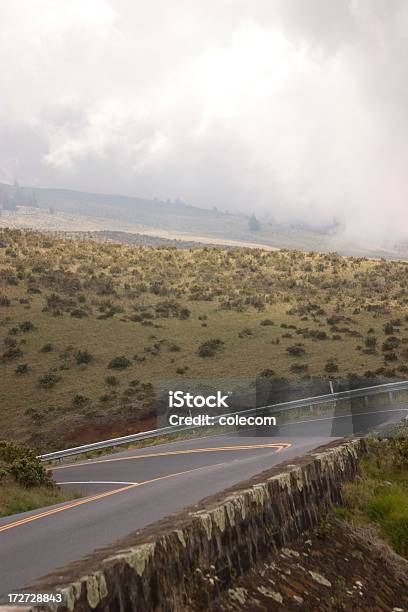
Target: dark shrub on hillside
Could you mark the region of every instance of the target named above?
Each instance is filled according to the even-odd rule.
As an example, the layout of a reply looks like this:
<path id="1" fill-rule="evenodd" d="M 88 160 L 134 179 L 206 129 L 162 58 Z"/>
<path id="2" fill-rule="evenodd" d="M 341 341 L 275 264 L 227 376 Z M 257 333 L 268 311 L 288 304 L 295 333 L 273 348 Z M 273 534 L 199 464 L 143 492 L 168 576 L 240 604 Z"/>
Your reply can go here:
<path id="1" fill-rule="evenodd" d="M 90 399 L 87 397 L 81 394 L 75 394 L 72 399 L 72 405 L 77 408 L 81 408 L 86 406 L 90 403 Z"/>
<path id="2" fill-rule="evenodd" d="M 305 364 L 293 363 L 290 368 L 291 372 L 296 373 L 302 373 L 307 371 L 308 370 L 308 366 L 309 365 Z"/>
<path id="3" fill-rule="evenodd" d="M 93 357 L 93 356 L 89 351 L 85 350 L 78 350 L 75 354 L 75 359 L 77 364 L 79 365 L 84 364 L 88 364 L 92 362 L 94 358 Z"/>
<path id="4" fill-rule="evenodd" d="M 108 367 L 114 369 L 124 369 L 130 366 L 131 364 L 130 360 L 128 359 L 124 356 L 119 356 L 112 359 L 109 364 Z"/>
<path id="5" fill-rule="evenodd" d="M 222 349 L 225 343 L 221 340 L 217 338 L 213 338 L 215 339 L 210 339 L 200 345 L 198 349 L 198 355 L 201 357 L 211 357 L 215 356 L 218 351 Z"/>
<path id="6" fill-rule="evenodd" d="M 172 343 L 171 345 L 170 343 L 168 350 L 171 352 L 180 352 L 182 350 L 180 346 L 174 343 Z"/>
<path id="7" fill-rule="evenodd" d="M 28 321 L 25 321 L 19 324 L 19 326 L 20 330 L 25 333 L 31 331 L 33 331 L 35 328 L 34 324 L 32 322 Z"/>
<path id="8" fill-rule="evenodd" d="M 292 356 L 297 357 L 305 355 L 306 351 L 305 350 L 301 345 L 297 344 L 296 345 L 292 345 L 290 346 L 286 349 L 288 353 Z"/>
<path id="9" fill-rule="evenodd" d="M 272 369 L 265 369 L 261 371 L 258 376 L 260 378 L 270 378 L 274 376 L 275 375 L 275 371 Z"/>
<path id="10" fill-rule="evenodd" d="M 375 335 L 369 334 L 365 339 L 365 344 L 367 348 L 375 348 L 377 343 L 377 339 Z"/>
<path id="11" fill-rule="evenodd" d="M 80 319 L 88 316 L 88 313 L 83 309 L 73 309 L 70 314 L 71 314 L 71 317 L 78 318 Z"/>
<path id="12" fill-rule="evenodd" d="M 54 347 L 53 347 L 52 343 L 46 343 L 41 347 L 40 352 L 45 353 L 52 352 Z"/>
<path id="13" fill-rule="evenodd" d="M 331 360 L 328 360 L 325 366 L 325 371 L 328 373 L 333 373 L 338 371 L 338 366 L 333 359 L 329 359 Z"/>
<path id="14" fill-rule="evenodd" d="M 187 319 L 190 315 L 190 311 L 186 308 L 181 305 L 175 300 L 163 300 L 165 301 L 158 302 L 155 307 L 156 314 L 160 317 L 168 318 L 169 317 L 173 317 L 181 319 Z"/>
<path id="15" fill-rule="evenodd" d="M 23 354 L 23 352 L 18 348 L 14 347 L 10 347 L 4 352 L 2 356 L 2 360 L 3 362 L 7 362 L 20 358 Z"/>
<path id="16" fill-rule="evenodd" d="M 387 322 L 384 326 L 384 332 L 386 335 L 390 335 L 394 333 L 394 327 L 392 323 L 391 322 Z"/>
<path id="17" fill-rule="evenodd" d="M 61 380 L 61 376 L 54 374 L 56 373 L 48 372 L 39 379 L 38 383 L 39 387 L 45 389 L 49 389 L 55 386 L 55 384 Z"/>
<path id="18" fill-rule="evenodd" d="M 17 366 L 15 372 L 17 375 L 21 375 L 27 373 L 29 369 L 27 363 L 25 363 Z"/>
<path id="19" fill-rule="evenodd" d="M 400 345 L 400 341 L 397 337 L 393 336 L 389 336 L 384 342 L 382 346 L 382 351 L 391 351 L 395 349 Z"/>

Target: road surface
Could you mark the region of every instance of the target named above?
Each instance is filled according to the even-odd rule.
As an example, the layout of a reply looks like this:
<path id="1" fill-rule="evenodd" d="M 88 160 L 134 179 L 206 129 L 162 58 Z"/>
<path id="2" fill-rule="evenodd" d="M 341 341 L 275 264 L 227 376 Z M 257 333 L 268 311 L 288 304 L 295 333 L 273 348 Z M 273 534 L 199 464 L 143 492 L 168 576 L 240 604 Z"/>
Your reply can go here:
<path id="1" fill-rule="evenodd" d="M 338 437 L 348 436 L 353 432 L 363 432 L 386 421 L 396 421 L 407 414 L 407 408 L 394 406 L 350 417 L 337 416 L 335 430 L 330 419 L 318 417 L 279 427 L 276 436 L 221 435 L 174 442 L 63 465 L 54 469 L 54 478 L 64 487 L 79 492 L 85 497 L 61 504 L 0 519 L 0 596 L 23 589 L 48 573 L 88 554 L 97 548 L 110 544 L 134 531 L 197 502 L 201 499 L 247 479 L 277 464 L 305 453 Z"/>

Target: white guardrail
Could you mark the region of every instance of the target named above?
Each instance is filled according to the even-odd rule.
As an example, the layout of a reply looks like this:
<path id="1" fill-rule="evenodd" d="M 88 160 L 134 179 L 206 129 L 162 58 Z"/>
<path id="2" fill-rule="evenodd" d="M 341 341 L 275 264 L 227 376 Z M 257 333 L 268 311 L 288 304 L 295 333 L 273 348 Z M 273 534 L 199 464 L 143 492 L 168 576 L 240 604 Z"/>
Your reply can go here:
<path id="1" fill-rule="evenodd" d="M 388 383 L 367 387 L 333 393 L 259 407 L 233 413 L 218 415 L 223 417 L 228 416 L 257 414 L 265 411 L 272 412 L 276 412 L 285 411 L 298 408 L 317 405 L 329 402 L 334 402 L 345 399 L 362 398 L 388 392 L 390 394 L 397 391 L 408 389 L 408 381 L 400 381 L 398 382 Z M 196 426 L 169 426 L 161 428 L 133 434 L 58 451 L 38 456 L 38 459 L 44 462 L 61 459 L 75 455 L 118 446 L 128 444 L 137 441 L 160 437 L 188 430 L 193 430 L 197 428 Z"/>

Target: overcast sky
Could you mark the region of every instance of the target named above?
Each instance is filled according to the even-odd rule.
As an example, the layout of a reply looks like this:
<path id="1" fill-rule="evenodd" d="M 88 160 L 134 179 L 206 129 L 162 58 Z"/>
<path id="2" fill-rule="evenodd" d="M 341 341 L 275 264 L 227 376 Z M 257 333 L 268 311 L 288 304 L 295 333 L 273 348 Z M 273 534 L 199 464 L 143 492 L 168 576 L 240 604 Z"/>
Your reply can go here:
<path id="1" fill-rule="evenodd" d="M 350 235 L 364 231 L 369 238 L 408 237 L 407 197 L 408 193 L 408 0 L 35 0 L 2 0 L 0 27 L 0 181 L 69 188 L 161 198 L 179 198 L 191 204 L 272 215 L 276 219 L 325 223 L 336 219 L 343 222 Z"/>

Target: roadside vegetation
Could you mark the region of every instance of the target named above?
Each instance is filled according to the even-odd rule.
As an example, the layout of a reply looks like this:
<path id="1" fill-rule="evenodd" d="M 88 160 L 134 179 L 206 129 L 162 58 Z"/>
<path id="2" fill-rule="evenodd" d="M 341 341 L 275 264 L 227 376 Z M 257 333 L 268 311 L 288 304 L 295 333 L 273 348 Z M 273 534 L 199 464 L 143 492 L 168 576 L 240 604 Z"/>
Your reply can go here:
<path id="1" fill-rule="evenodd" d="M 293 251 L 269 252 L 259 249 L 145 247 L 71 238 L 11 229 L 0 231 L 0 425 L 3 435 L 43 451 L 97 438 L 126 433 L 124 422 L 135 432 L 135 424 L 143 422 L 142 427 L 155 428 L 153 405 L 156 384 L 165 379 L 275 379 L 281 381 L 369 377 L 385 379 L 408 377 L 408 263 Z"/>
<path id="2" fill-rule="evenodd" d="M 36 457 L 35 453 L 27 447 L 0 439 L 0 517 L 31 510 L 36 508 L 61 502 L 68 498 L 59 488 L 43 466 Z"/>
<path id="3" fill-rule="evenodd" d="M 408 426 L 401 425 L 396 430 L 394 437 L 386 439 L 377 439 L 373 438 L 368 440 L 368 456 L 361 461 L 359 477 L 352 483 L 344 485 L 343 489 L 344 499 L 344 507 L 335 508 L 336 515 L 347 520 L 358 526 L 365 526 L 374 524 L 383 538 L 388 542 L 397 553 L 408 559 Z"/>

